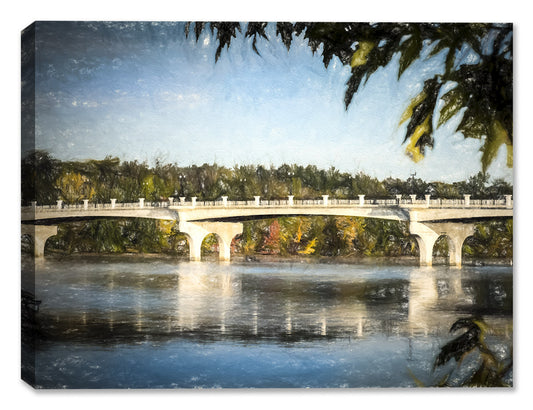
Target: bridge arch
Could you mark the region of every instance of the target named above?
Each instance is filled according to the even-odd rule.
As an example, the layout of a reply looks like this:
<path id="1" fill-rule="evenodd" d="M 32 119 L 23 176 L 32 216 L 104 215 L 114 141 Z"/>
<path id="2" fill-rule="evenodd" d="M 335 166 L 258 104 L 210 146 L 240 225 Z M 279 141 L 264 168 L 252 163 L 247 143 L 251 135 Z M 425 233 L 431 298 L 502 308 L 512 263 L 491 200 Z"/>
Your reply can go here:
<path id="1" fill-rule="evenodd" d="M 197 235 L 193 235 L 187 232 L 180 231 L 180 235 L 181 233 L 186 239 L 188 250 L 189 259 L 192 261 L 201 261 L 201 245 L 203 240 Z"/>
<path id="2" fill-rule="evenodd" d="M 453 250 L 454 245 L 450 238 L 447 234 L 441 234 L 436 240 L 433 246 L 432 253 L 433 262 L 438 259 L 443 260 L 447 263 L 449 262 L 450 251 L 451 252 L 455 251 Z"/>
<path id="3" fill-rule="evenodd" d="M 243 223 L 215 222 L 194 222 L 180 221 L 179 226 L 179 231 L 186 234 L 189 242 L 190 256 L 190 261 L 200 261 L 202 244 L 207 235 L 211 234 L 215 234 L 218 242 L 220 260 L 229 261 L 231 252 L 231 245 L 233 238 L 237 235 L 242 233 L 243 229 Z"/>
<path id="4" fill-rule="evenodd" d="M 57 235 L 58 231 L 58 226 L 36 225 L 29 225 L 23 224 L 21 230 L 21 237 L 30 236 L 33 242 L 33 251 L 34 257 L 42 257 L 44 256 L 46 241 L 51 237 Z"/>
<path id="5" fill-rule="evenodd" d="M 288 216 L 341 216 L 383 219 L 408 222 L 410 232 L 416 239 L 419 249 L 421 265 L 432 265 L 434 243 L 443 232 L 449 236 L 451 253 L 449 262 L 460 266 L 462 243 L 472 233 L 464 232 L 460 225 L 473 226 L 471 222 L 479 219 L 512 217 L 513 210 L 510 198 L 504 203 L 482 204 L 453 200 L 419 201 L 385 200 L 365 201 L 362 194 L 359 201 L 334 199 L 328 201 L 327 195 L 323 195 L 323 200 L 279 201 L 260 201 L 258 196 L 253 204 L 243 201 L 229 203 L 226 198 L 221 202 L 197 203 L 194 197 L 192 202 L 181 201 L 175 205 L 171 202 L 147 205 L 142 201 L 131 204 L 100 204 L 92 208 L 75 206 L 64 208 L 52 206 L 37 206 L 34 202 L 31 207 L 23 207 L 21 217 L 23 225 L 36 224 L 34 229 L 38 230 L 37 226 L 56 225 L 67 220 L 85 220 L 101 218 L 145 218 L 178 221 L 179 231 L 187 235 L 191 260 L 201 260 L 201 243 L 207 234 L 216 233 L 222 246 L 220 250 L 220 259 L 229 260 L 232 239 L 242 231 L 242 222 L 247 220 Z M 35 235 L 36 247 L 35 255 L 44 253 L 44 244 L 49 235 L 42 240 L 41 235 Z"/>
<path id="6" fill-rule="evenodd" d="M 171 246 L 172 251 L 175 252 L 178 257 L 189 257 L 190 253 L 190 237 L 186 233 L 178 232 L 177 235 L 173 236 Z"/>
<path id="7" fill-rule="evenodd" d="M 451 265 L 461 266 L 463 259 L 464 249 L 464 245 L 468 242 L 469 238 L 473 238 L 474 233 L 473 229 L 459 234 L 454 232 L 455 235 L 441 234 L 436 241 L 433 247 L 433 259 L 440 257 L 444 257 L 447 263 Z"/>
<path id="8" fill-rule="evenodd" d="M 209 253 L 218 253 L 220 259 L 223 249 L 223 240 L 218 234 L 214 233 L 209 233 L 203 238 L 201 248 L 202 258 L 207 257 Z"/>
<path id="9" fill-rule="evenodd" d="M 423 265 L 431 266 L 433 262 L 433 253 L 435 242 L 442 236 L 446 237 L 448 241 L 449 257 L 449 264 L 460 267 L 462 264 L 462 247 L 466 238 L 474 234 L 474 225 L 471 223 L 455 223 L 450 222 L 440 223 L 428 223 L 410 222 L 410 228 L 411 234 L 415 236 L 420 249 L 420 264 Z"/>

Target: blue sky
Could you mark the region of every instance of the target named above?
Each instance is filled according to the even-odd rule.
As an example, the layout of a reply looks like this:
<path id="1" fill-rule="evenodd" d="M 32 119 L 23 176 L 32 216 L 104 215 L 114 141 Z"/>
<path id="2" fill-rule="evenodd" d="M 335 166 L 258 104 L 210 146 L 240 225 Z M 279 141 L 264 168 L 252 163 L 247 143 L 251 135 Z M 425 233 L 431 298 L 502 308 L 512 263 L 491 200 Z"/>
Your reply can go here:
<path id="1" fill-rule="evenodd" d="M 455 118 L 436 132 L 434 149 L 427 151 L 425 159 L 415 165 L 404 153 L 403 137 L 406 124 L 398 128 L 399 119 L 410 99 L 419 92 L 425 79 L 442 70 L 442 56 L 415 63 L 397 81 L 398 57 L 387 67 L 376 72 L 355 96 L 348 110 L 344 109 L 345 84 L 351 71 L 334 58 L 325 70 L 319 53 L 313 55 L 302 36 L 295 40 L 289 52 L 276 36 L 273 25 L 268 30 L 270 41 L 258 39 L 259 56 L 252 49 L 250 40 L 239 34 L 215 65 L 216 43 L 206 30 L 197 43 L 193 34 L 186 40 L 182 23 L 141 24 L 63 23 L 40 22 L 37 27 L 36 124 L 36 148 L 49 150 L 55 157 L 66 160 L 100 159 L 108 155 L 117 156 L 123 160 L 135 159 L 151 163 L 157 158 L 182 165 L 216 163 L 230 167 L 245 164 L 279 165 L 283 163 L 314 164 L 322 168 L 334 166 L 342 171 L 366 173 L 381 179 L 389 176 L 406 178 L 413 172 L 425 180 L 456 181 L 466 179 L 480 170 L 480 141 L 468 139 L 453 131 L 460 118 Z M 505 149 L 503 146 L 496 160 L 489 170 L 491 177 L 503 177 L 512 183 L 512 170 L 505 166 Z"/>

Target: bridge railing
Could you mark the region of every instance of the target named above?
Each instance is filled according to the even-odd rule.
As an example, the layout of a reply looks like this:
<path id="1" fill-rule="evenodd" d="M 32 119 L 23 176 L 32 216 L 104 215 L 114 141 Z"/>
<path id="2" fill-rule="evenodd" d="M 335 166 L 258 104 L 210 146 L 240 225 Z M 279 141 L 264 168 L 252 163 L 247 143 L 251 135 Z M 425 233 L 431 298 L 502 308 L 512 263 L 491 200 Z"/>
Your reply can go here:
<path id="1" fill-rule="evenodd" d="M 197 201 L 171 202 L 167 201 L 147 202 L 120 203 L 116 202 L 108 203 L 63 204 L 61 200 L 55 205 L 39 205 L 35 203 L 30 206 L 22 207 L 22 212 L 42 212 L 83 211 L 91 212 L 106 209 L 119 209 L 142 208 L 154 209 L 167 208 L 218 207 L 282 207 L 305 206 L 330 206 L 396 207 L 456 208 L 512 208 L 514 202 L 509 199 L 489 199 L 477 200 L 455 199 L 427 199 L 423 200 L 417 199 L 363 199 L 337 199 L 333 198 L 326 200 L 313 199 L 293 200 L 280 199 L 274 200 L 267 200 L 225 201 L 221 200 L 215 201 Z"/>

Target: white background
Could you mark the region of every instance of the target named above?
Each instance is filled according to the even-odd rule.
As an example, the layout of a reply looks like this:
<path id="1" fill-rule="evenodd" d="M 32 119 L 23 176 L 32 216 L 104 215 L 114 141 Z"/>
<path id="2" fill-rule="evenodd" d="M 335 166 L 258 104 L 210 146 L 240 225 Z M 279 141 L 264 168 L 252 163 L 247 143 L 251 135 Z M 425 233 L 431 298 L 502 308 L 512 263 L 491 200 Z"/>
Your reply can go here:
<path id="1" fill-rule="evenodd" d="M 2 249 L 0 312 L 2 318 L 0 338 L 2 342 L 0 374 L 1 404 L 5 409 L 91 409 L 95 408 L 154 409 L 168 406 L 172 409 L 268 409 L 272 408 L 331 409 L 381 408 L 408 409 L 425 408 L 488 409 L 525 408 L 532 390 L 530 384 L 533 370 L 531 332 L 531 302 L 532 276 L 527 257 L 530 245 L 531 219 L 527 214 L 531 200 L 531 129 L 531 43 L 533 39 L 528 2 L 517 0 L 468 2 L 464 0 L 430 1 L 426 0 L 337 1 L 333 0 L 291 2 L 284 0 L 253 1 L 249 0 L 233 1 L 132 1 L 95 0 L 82 2 L 72 1 L 22 1 L 3 4 L 1 31 L 2 54 L 1 59 L 1 146 L 3 157 L 1 163 Z M 444 390 L 428 389 L 281 390 L 167 391 L 35 391 L 20 380 L 20 222 L 20 31 L 36 20 L 149 20 L 318 21 L 493 22 L 514 22 L 515 160 L 515 223 L 515 274 L 514 278 L 515 322 L 514 365 L 515 389 Z"/>

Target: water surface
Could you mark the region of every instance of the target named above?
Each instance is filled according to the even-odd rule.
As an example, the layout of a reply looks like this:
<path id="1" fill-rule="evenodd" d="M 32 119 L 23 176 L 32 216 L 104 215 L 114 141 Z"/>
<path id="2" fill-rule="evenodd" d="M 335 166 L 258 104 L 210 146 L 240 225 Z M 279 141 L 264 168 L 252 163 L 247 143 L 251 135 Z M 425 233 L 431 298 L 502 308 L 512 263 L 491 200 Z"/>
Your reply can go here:
<path id="1" fill-rule="evenodd" d="M 37 317 L 41 336 L 37 341 L 35 360 L 36 386 L 43 388 L 124 388 L 355 387 L 407 387 L 416 385 L 415 378 L 430 386 L 455 363 L 433 372 L 432 366 L 441 346 L 453 338 L 448 329 L 457 318 L 480 314 L 491 328 L 487 341 L 501 358 L 510 356 L 512 341 L 512 268 L 499 266 L 464 267 L 460 269 L 445 267 L 422 268 L 410 266 L 301 263 L 236 263 L 180 262 L 167 259 L 144 259 L 135 257 L 47 259 L 36 264 L 35 297 L 42 301 Z M 463 369 L 453 374 L 458 383 L 468 369 L 468 359 Z"/>

